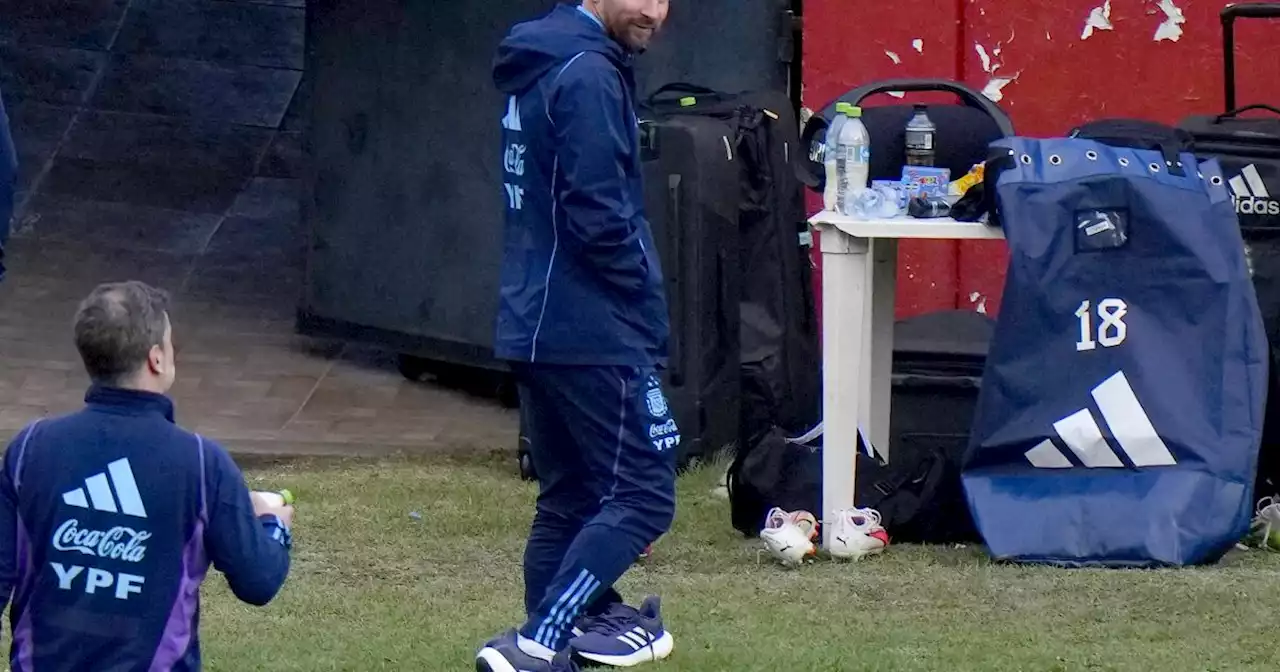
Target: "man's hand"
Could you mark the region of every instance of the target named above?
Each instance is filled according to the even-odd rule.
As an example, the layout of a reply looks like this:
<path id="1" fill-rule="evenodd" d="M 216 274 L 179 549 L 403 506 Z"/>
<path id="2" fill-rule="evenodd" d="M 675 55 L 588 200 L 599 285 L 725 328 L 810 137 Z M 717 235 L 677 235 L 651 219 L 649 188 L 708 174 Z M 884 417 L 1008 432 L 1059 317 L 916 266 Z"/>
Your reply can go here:
<path id="1" fill-rule="evenodd" d="M 267 514 L 275 515 L 282 523 L 288 527 L 292 527 L 294 512 L 294 508 L 292 505 L 282 504 L 272 500 L 273 498 L 258 492 L 250 492 L 250 495 L 254 510 L 255 516 L 261 516 Z"/>

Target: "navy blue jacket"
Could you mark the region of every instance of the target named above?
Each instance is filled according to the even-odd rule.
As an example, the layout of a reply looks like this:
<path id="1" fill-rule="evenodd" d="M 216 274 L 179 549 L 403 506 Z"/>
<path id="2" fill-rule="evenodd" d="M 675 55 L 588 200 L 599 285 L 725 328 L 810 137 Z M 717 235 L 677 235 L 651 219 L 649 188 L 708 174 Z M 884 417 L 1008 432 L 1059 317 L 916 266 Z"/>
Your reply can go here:
<path id="1" fill-rule="evenodd" d="M 662 273 L 644 208 L 632 58 L 596 21 L 573 5 L 561 4 L 542 18 L 516 25 L 499 47 L 494 66 L 494 83 L 506 97 L 502 123 L 503 175 L 506 216 L 500 298 L 496 322 L 495 353 L 502 359 L 531 362 L 594 365 L 664 365 L 668 335 L 668 317 Z"/>
<path id="2" fill-rule="evenodd" d="M 12 591 L 10 667 L 16 672 L 36 670 L 187 671 L 201 668 L 198 638 L 199 587 L 211 564 L 224 574 L 236 597 L 259 606 L 274 598 L 289 572 L 289 537 L 274 516 L 255 517 L 244 478 L 226 451 L 211 441 L 175 426 L 172 403 L 166 396 L 94 386 L 86 395 L 86 407 L 77 413 L 32 423 L 15 437 L 4 456 L 0 487 L 0 606 Z"/>
<path id="3" fill-rule="evenodd" d="M 0 282 L 5 278 L 5 251 L 10 232 L 10 221 L 13 213 L 17 171 L 17 157 L 9 126 L 2 95 L 0 95 Z"/>

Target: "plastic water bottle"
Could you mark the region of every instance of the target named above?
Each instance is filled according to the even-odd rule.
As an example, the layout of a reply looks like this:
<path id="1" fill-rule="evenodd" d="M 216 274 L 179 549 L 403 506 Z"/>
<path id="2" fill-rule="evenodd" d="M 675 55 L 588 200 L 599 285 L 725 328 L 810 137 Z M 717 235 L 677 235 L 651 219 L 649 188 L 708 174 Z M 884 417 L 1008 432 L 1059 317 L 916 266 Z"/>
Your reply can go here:
<path id="1" fill-rule="evenodd" d="M 905 132 L 906 160 L 906 165 L 932 167 L 935 163 L 936 145 L 935 141 L 937 132 L 936 126 L 927 115 L 925 105 L 918 104 L 914 106 L 914 114 L 907 124 Z"/>
<path id="2" fill-rule="evenodd" d="M 823 197 L 823 205 L 825 211 L 837 211 L 838 177 L 837 140 L 841 129 L 848 120 L 848 113 L 852 105 L 846 102 L 837 102 L 836 107 L 836 113 L 827 131 L 823 145 L 823 160 L 825 172 L 825 179 Z"/>
<path id="3" fill-rule="evenodd" d="M 861 214 L 858 206 L 860 194 L 868 189 L 870 153 L 870 140 L 868 131 L 861 121 L 861 107 L 850 106 L 847 120 L 842 126 L 836 141 L 837 167 L 837 187 L 836 210 L 842 214 L 853 216 Z"/>

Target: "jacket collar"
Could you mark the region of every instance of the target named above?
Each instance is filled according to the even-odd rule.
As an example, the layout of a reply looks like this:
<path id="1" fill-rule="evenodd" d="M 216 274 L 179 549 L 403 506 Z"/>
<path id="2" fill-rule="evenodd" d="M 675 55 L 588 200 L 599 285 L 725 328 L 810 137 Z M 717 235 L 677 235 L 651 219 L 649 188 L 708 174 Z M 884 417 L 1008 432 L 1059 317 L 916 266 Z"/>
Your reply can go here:
<path id="1" fill-rule="evenodd" d="M 171 399 L 164 395 L 150 392 L 95 384 L 90 387 L 84 398 L 87 405 L 96 410 L 127 415 L 136 415 L 159 414 L 170 422 L 174 422 L 174 405 Z"/>

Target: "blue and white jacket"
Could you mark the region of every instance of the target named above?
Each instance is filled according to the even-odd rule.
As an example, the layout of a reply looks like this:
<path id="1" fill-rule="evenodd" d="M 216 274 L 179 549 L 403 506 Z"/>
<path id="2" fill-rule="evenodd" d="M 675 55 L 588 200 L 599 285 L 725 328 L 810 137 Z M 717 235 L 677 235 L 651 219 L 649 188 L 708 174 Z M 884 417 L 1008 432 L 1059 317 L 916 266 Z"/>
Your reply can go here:
<path id="1" fill-rule="evenodd" d="M 243 475 L 223 448 L 174 424 L 172 401 L 163 395 L 95 386 L 89 390 L 83 411 L 35 422 L 19 433 L 8 447 L 0 474 L 0 608 L 12 594 L 10 668 L 15 672 L 105 670 L 127 672 L 157 670 L 190 672 L 201 668 L 199 640 L 199 589 L 211 565 L 224 574 L 233 593 L 245 602 L 261 606 L 271 600 L 284 583 L 289 569 L 289 533 L 274 516 L 255 516 Z"/>
<path id="2" fill-rule="evenodd" d="M 496 322 L 495 352 L 502 359 L 553 364 L 663 366 L 666 358 L 669 327 L 663 277 L 644 207 L 632 56 L 580 7 L 561 3 L 545 17 L 516 25 L 498 48 L 493 74 L 495 85 L 506 97 L 502 120 L 503 188 L 506 210 L 500 298 Z"/>

